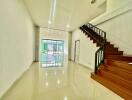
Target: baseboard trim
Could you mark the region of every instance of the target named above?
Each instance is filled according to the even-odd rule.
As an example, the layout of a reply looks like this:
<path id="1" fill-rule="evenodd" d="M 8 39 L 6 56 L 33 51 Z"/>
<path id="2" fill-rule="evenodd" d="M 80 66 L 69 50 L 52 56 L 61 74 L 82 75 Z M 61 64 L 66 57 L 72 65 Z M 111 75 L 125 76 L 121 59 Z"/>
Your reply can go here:
<path id="1" fill-rule="evenodd" d="M 82 66 L 83 66 L 83 67 L 88 69 L 93 72 L 93 69 L 92 69 L 85 65 L 80 63 L 77 63 Z"/>
<path id="2" fill-rule="evenodd" d="M 79 65 L 85 68 L 90 70 L 90 71 L 94 72 L 94 70 L 83 64 L 79 63 L 78 62 Z M 70 59 L 69 61 L 73 62 L 74 63 L 75 63 L 74 60 Z"/>

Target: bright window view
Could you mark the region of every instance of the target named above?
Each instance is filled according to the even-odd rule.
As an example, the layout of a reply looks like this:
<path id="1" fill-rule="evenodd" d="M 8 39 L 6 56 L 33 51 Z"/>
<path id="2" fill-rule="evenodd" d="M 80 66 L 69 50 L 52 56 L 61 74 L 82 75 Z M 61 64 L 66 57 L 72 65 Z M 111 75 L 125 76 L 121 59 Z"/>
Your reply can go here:
<path id="1" fill-rule="evenodd" d="M 63 62 L 64 54 L 64 42 L 60 40 L 52 40 L 44 39 L 43 41 L 42 39 L 41 46 L 41 57 L 42 67 L 49 67 L 58 66 L 62 66 Z"/>

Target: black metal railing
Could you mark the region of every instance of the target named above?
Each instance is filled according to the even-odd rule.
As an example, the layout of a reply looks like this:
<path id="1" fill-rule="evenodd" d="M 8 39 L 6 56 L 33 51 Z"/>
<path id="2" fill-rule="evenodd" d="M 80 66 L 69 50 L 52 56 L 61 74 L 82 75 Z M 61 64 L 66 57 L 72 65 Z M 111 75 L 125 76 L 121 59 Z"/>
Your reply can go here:
<path id="1" fill-rule="evenodd" d="M 105 32 L 102 30 L 89 23 L 87 24 L 86 24 L 79 28 L 84 32 L 84 33 L 88 35 L 92 38 L 93 38 L 93 40 L 97 42 L 97 44 L 101 45 L 100 46 L 98 50 L 96 51 L 95 56 L 95 72 L 96 74 L 98 70 L 100 65 L 103 63 L 104 63 L 105 54 L 105 50 L 106 38 L 106 32 Z"/>
<path id="2" fill-rule="evenodd" d="M 88 29 L 89 28 L 99 35 L 99 36 L 103 38 L 103 40 L 106 39 L 106 32 L 105 32 L 102 30 L 93 25 L 89 23 L 87 25 Z"/>
<path id="3" fill-rule="evenodd" d="M 105 53 L 104 54 L 105 46 L 106 45 L 102 45 L 95 53 L 95 73 L 97 73 L 97 72 L 100 67 L 99 66 L 104 63 L 104 59 Z"/>

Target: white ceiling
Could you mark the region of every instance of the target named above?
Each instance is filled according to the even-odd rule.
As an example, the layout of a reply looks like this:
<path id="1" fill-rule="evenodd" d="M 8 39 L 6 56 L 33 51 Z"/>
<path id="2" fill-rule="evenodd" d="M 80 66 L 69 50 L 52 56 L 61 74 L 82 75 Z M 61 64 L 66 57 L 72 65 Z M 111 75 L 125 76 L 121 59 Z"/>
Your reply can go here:
<path id="1" fill-rule="evenodd" d="M 74 29 L 85 23 L 89 22 L 92 19 L 99 15 L 105 11 L 105 8 L 104 10 L 99 7 L 101 4 L 105 2 L 105 0 L 95 0 L 97 1 L 93 4 L 91 4 L 91 0 L 24 0 L 25 3 L 32 17 L 35 24 L 41 27 L 45 27 L 62 30 L 69 31 Z M 66 27 L 69 23 L 70 27 L 68 28 Z M 51 21 L 51 24 L 48 24 L 48 21 Z"/>

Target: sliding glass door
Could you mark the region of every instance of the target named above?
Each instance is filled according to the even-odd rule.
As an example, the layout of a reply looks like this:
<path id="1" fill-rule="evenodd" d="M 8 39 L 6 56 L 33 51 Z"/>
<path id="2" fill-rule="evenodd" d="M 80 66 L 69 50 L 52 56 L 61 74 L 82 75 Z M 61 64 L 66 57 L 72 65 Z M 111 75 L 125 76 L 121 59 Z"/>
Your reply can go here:
<path id="1" fill-rule="evenodd" d="M 58 66 L 62 66 L 64 58 L 64 41 L 59 40 L 55 40 L 43 39 L 41 43 L 41 59 L 42 67 L 47 67 Z"/>

